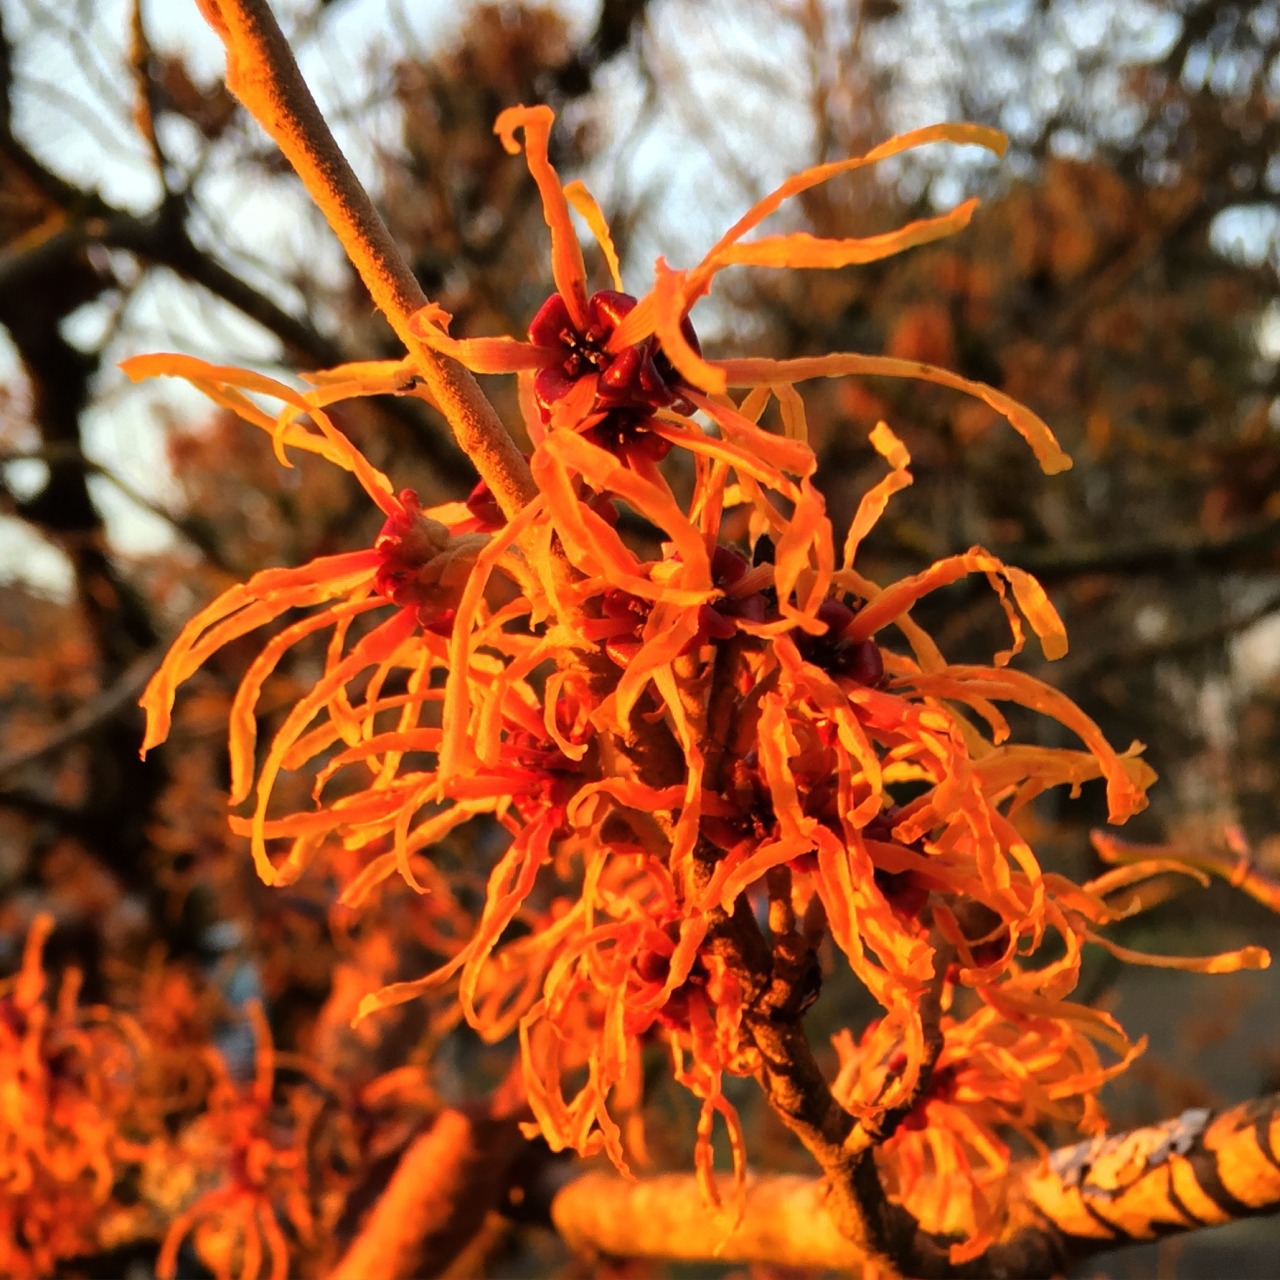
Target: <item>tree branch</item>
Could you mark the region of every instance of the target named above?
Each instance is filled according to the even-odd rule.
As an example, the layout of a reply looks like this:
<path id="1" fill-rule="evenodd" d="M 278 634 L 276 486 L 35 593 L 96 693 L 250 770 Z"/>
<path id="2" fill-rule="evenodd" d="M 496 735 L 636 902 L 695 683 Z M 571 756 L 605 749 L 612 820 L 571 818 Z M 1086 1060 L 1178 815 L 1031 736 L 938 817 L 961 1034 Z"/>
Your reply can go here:
<path id="1" fill-rule="evenodd" d="M 1149 670 L 1158 662 L 1172 657 L 1195 654 L 1229 640 L 1280 610 L 1280 590 L 1269 594 L 1250 608 L 1201 625 L 1185 627 L 1149 642 L 1136 642 L 1126 636 L 1123 642 L 1091 649 L 1074 658 L 1069 657 L 1058 669 L 1062 686 L 1075 688 L 1086 686 L 1094 677 L 1123 668 Z"/>
<path id="2" fill-rule="evenodd" d="M 1004 1236 L 978 1259 L 952 1267 L 944 1240 L 915 1232 L 904 1264 L 907 1274 L 926 1280 L 999 1280 L 1003 1277 L 1046 1280 L 1074 1261 L 1121 1246 L 1280 1211 L 1280 1093 L 1219 1112 L 1192 1110 L 1162 1124 L 1061 1148 L 1047 1159 L 1016 1166 L 1010 1176 L 1010 1220 Z M 692 1175 L 668 1175 L 633 1181 L 593 1170 L 561 1189 L 552 1202 L 552 1220 L 565 1239 L 578 1250 L 621 1257 L 658 1257 L 688 1261 L 769 1262 L 806 1267 L 855 1268 L 868 1262 L 866 1250 L 843 1236 L 823 1210 L 825 1190 L 821 1180 L 775 1176 L 751 1180 L 742 1222 L 729 1238 L 703 1208 Z"/>
<path id="3" fill-rule="evenodd" d="M 480 1230 L 487 1214 L 497 1206 L 505 1190 L 508 1168 L 524 1144 L 517 1119 L 470 1110 L 448 1109 L 441 1112 L 430 1129 L 410 1145 L 349 1249 L 326 1280 L 364 1280 L 375 1275 L 383 1280 L 401 1280 L 440 1275 Z"/>
<path id="4" fill-rule="evenodd" d="M 203 13 L 228 50 L 226 83 L 278 145 L 333 228 L 375 302 L 419 364 L 428 388 L 449 421 L 460 446 L 471 458 L 507 516 L 512 517 L 538 494 L 527 463 L 471 374 L 454 360 L 437 355 L 420 342 L 410 328 L 410 317 L 428 303 L 426 297 L 327 126 L 297 66 L 287 42 L 265 0 L 198 0 Z"/>
<path id="5" fill-rule="evenodd" d="M 292 358 L 322 368 L 352 359 L 354 354 L 316 328 L 306 319 L 294 315 L 195 243 L 180 216 L 182 204 L 178 199 L 143 217 L 116 208 L 93 193 L 81 192 L 72 200 L 61 219 L 36 241 L 26 241 L 19 247 L 0 250 L 0 291 L 38 288 L 46 273 L 61 270 L 87 247 L 96 244 L 126 251 L 146 265 L 166 268 L 232 306 L 272 334 Z M 443 482 L 455 486 L 474 483 L 471 469 L 452 445 L 432 448 L 430 460 Z M 380 412 L 419 432 L 423 423 L 405 400 L 381 398 L 376 402 Z M 5 161 L 21 158 L 26 173 L 39 164 L 14 143 L 6 144 Z"/>
<path id="6" fill-rule="evenodd" d="M 163 656 L 163 650 L 158 648 L 144 653 L 120 673 L 112 684 L 80 706 L 64 723 L 35 745 L 21 750 L 0 755 L 0 779 L 29 767 L 79 741 L 112 720 L 127 708 L 131 708 Z"/>
<path id="7" fill-rule="evenodd" d="M 820 972 L 810 947 L 794 932 L 794 924 L 767 942 L 743 897 L 739 897 L 732 914 L 715 921 L 709 934 L 711 948 L 722 956 L 741 981 L 747 998 L 742 1022 L 761 1058 L 757 1078 L 772 1110 L 812 1156 L 826 1176 L 821 1206 L 840 1234 L 856 1246 L 862 1256 L 890 1263 L 899 1233 L 879 1179 L 869 1136 L 835 1097 L 813 1053 L 802 1018 L 817 992 Z M 771 908 L 771 925 L 779 927 L 779 913 Z"/>
<path id="8" fill-rule="evenodd" d="M 1001 547 L 999 555 L 1033 573 L 1044 583 L 1054 583 L 1089 574 L 1162 574 L 1174 571 L 1208 570 L 1227 567 L 1239 570 L 1239 560 L 1253 556 L 1273 556 L 1280 547 L 1280 517 L 1270 517 L 1225 536 L 1132 543 L 1128 545 L 1075 543 L 1061 547 L 1031 546 Z"/>

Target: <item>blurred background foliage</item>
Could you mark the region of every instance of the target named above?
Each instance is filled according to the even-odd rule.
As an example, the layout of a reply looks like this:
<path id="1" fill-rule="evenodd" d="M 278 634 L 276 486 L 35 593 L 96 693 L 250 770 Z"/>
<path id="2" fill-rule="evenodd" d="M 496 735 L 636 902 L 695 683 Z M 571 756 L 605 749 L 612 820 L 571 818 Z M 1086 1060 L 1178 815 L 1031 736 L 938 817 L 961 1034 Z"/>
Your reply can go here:
<path id="1" fill-rule="evenodd" d="M 1011 152 L 1001 163 L 937 149 L 812 191 L 783 217 L 818 234 L 874 233 L 977 191 L 984 203 L 963 235 L 857 271 L 733 274 L 693 318 L 711 353 L 882 352 L 946 365 L 1021 398 L 1051 423 L 1076 466 L 1045 479 L 1019 441 L 984 406 L 934 388 L 876 380 L 815 385 L 808 403 L 822 486 L 838 529 L 883 469 L 866 436 L 881 417 L 909 444 L 915 479 L 865 546 L 865 572 L 885 581 L 976 543 L 1040 576 L 1068 624 L 1072 653 L 1044 673 L 1124 744 L 1139 738 L 1163 780 L 1127 838 L 1202 848 L 1280 869 L 1280 4 L 1185 0 L 1117 5 L 1087 0 L 607 0 L 600 6 L 297 0 L 280 8 L 304 67 L 429 294 L 455 316 L 455 334 L 521 333 L 547 293 L 545 231 L 534 187 L 491 135 L 503 107 L 545 100 L 561 114 L 553 158 L 565 179 L 581 175 L 602 199 L 634 293 L 647 288 L 653 256 L 690 263 L 746 203 L 796 169 L 857 151 L 904 127 L 964 117 L 1007 130 Z M 255 569 L 370 543 L 379 522 L 345 476 L 307 459 L 281 470 L 264 438 L 169 387 L 127 388 L 113 362 L 140 350 L 175 349 L 277 372 L 395 353 L 394 341 L 271 147 L 219 85 L 217 51 L 184 5 L 2 0 L 0 23 L 0 960 L 13 969 L 35 912 L 55 913 L 51 964 L 83 967 L 86 996 L 146 1015 L 186 992 L 192 1045 L 209 1036 L 243 1063 L 246 1038 L 235 1009 L 250 994 L 264 996 L 279 1047 L 313 1054 L 357 1091 L 404 1061 L 422 1063 L 425 1097 L 457 1097 L 483 1057 L 467 1037 L 411 1008 L 356 1037 L 344 1024 L 359 994 L 393 977 L 421 973 L 444 921 L 394 883 L 357 919 L 331 910 L 344 859 L 288 890 L 264 891 L 225 822 L 224 715 L 255 644 L 232 645 L 191 683 L 169 747 L 141 766 L 136 694 L 181 621 L 217 591 Z M 1154 1045 L 1112 1101 L 1120 1125 L 1280 1086 L 1275 979 L 1121 975 L 1098 962 L 1087 987 Z M 473 481 L 468 465 L 420 402 L 385 399 L 340 407 L 340 423 L 394 480 L 433 501 L 461 495 Z M 1167 886 L 1131 940 L 1188 951 L 1278 939 L 1272 917 L 1242 896 Z M 980 661 L 1005 644 L 1001 613 L 979 582 L 932 595 L 916 612 L 950 658 Z M 1087 874 L 1102 797 L 1089 787 L 1077 803 L 1053 796 L 1036 812 L 1034 839 L 1049 865 Z M 1216 1275 L 1272 1225 L 1164 1249 L 1161 1275 Z M 869 1011 L 834 979 L 815 1014 L 818 1037 Z M 300 648 L 268 691 L 267 714 L 317 674 L 319 655 Z M 687 1159 L 687 1125 L 658 1097 L 655 1158 Z M 757 1162 L 803 1168 L 779 1135 L 761 1132 L 751 1149 Z M 396 1138 L 380 1133 L 348 1180 L 357 1185 Z M 1151 1274 L 1140 1256 L 1097 1265 L 1098 1275 Z M 491 388 L 509 423 L 519 422 L 511 386 Z"/>

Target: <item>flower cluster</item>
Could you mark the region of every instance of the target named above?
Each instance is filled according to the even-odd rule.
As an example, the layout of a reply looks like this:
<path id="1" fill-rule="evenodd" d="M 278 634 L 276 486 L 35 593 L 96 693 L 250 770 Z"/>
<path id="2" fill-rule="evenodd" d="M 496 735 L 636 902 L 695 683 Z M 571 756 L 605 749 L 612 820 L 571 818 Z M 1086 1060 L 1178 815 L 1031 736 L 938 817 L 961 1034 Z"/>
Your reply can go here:
<path id="1" fill-rule="evenodd" d="M 125 1015 L 104 1009 L 78 1006 L 79 974 L 69 969 L 51 997 L 41 957 L 54 922 L 48 915 L 38 917 L 31 927 L 19 971 L 0 988 L 0 1222 L 0 1271 L 11 1277 L 51 1275 L 58 1261 L 95 1250 L 101 1217 L 113 1192 L 120 1167 L 145 1153 L 132 1081 L 140 1044 L 139 1031 Z"/>
<path id="2" fill-rule="evenodd" d="M 966 1018 L 946 1011 L 940 1021 L 941 1048 L 927 1078 L 881 1151 L 889 1193 L 935 1231 L 960 1239 L 950 1255 L 957 1264 L 978 1256 L 996 1237 L 1003 1222 L 1011 1156 L 1010 1139 L 1016 1136 L 1031 1150 L 1046 1151 L 1038 1131 L 1054 1121 L 1094 1134 L 1105 1124 L 1095 1095 L 1103 1083 L 1128 1067 L 1144 1046 L 1128 1042 L 1119 1026 L 1108 1015 L 1065 1002 L 1050 1008 L 1039 995 L 1034 977 L 1014 975 L 990 1003 L 979 1003 Z M 841 1066 L 832 1092 L 855 1113 L 875 1112 L 905 1066 L 900 1029 L 888 1017 L 871 1024 L 857 1042 L 846 1030 L 834 1039 Z M 1110 1050 L 1114 1061 L 1104 1066 L 1097 1046 Z"/>
<path id="3" fill-rule="evenodd" d="M 312 1208 L 305 1189 L 305 1132 L 294 1126 L 281 1141 L 279 1126 L 273 1126 L 274 1056 L 267 1024 L 259 1005 L 247 1007 L 255 1035 L 255 1072 L 252 1080 L 243 1084 L 233 1077 L 221 1055 L 209 1048 L 205 1055 L 212 1082 L 205 1109 L 196 1122 L 183 1130 L 181 1156 L 195 1171 L 200 1190 L 170 1224 L 155 1265 L 158 1277 L 168 1280 L 178 1275 L 179 1247 L 192 1235 L 201 1258 L 219 1280 L 266 1275 L 273 1280 L 287 1280 L 290 1248 L 280 1219 L 287 1222 L 295 1238 L 307 1244 L 314 1231 Z"/>
<path id="4" fill-rule="evenodd" d="M 787 199 L 833 177 L 934 140 L 1001 148 L 999 136 L 971 125 L 916 130 L 854 159 L 805 170 L 755 206 L 690 270 L 659 264 L 650 294 L 626 295 L 604 216 L 580 183 L 564 187 L 547 157 L 550 110 L 513 108 L 496 125 L 508 152 L 523 151 L 544 203 L 555 290 L 530 323 L 527 338 L 454 338 L 438 306 L 414 317 L 419 341 L 478 372 L 519 374 L 537 498 L 507 522 L 481 485 L 466 501 L 426 509 L 367 462 L 331 423 L 326 406 L 355 394 L 421 394 L 411 361 L 346 366 L 317 377 L 310 391 L 172 354 L 128 361 L 130 375 L 180 374 L 289 448 L 313 450 L 353 473 L 386 518 L 372 548 L 260 573 L 227 591 L 187 624 L 146 693 L 147 750 L 166 738 L 176 689 L 219 648 L 299 607 L 309 611 L 272 634 L 242 680 L 230 714 L 231 794 L 263 880 L 289 882 L 326 846 L 365 856 L 344 900 L 357 905 L 393 873 L 438 900 L 441 920 L 466 913 L 433 853 L 463 825 L 504 836 L 470 930 L 449 930 L 438 970 L 368 996 L 361 1012 L 444 992 L 487 1039 L 518 1033 L 536 1126 L 554 1147 L 604 1152 L 625 1168 L 643 1087 L 642 1056 L 655 1043 L 669 1052 L 674 1077 L 701 1101 L 697 1165 L 712 1196 L 712 1126 L 724 1122 L 741 1172 L 743 1137 L 723 1080 L 759 1070 L 749 1017 L 758 984 L 716 941 L 735 914 L 758 918 L 784 867 L 788 910 L 825 934 L 886 1015 L 858 1041 L 842 1039 L 841 1099 L 860 1118 L 911 1110 L 882 1155 L 890 1185 L 927 1226 L 981 1242 L 999 1217 L 990 1189 L 1007 1156 L 998 1127 L 1030 1132 L 1046 1116 L 1093 1120 L 1096 1088 L 1134 1052 L 1107 1018 L 1068 1004 L 1085 941 L 1098 939 L 1117 880 L 1080 887 L 1043 872 L 1019 830 L 1017 813 L 1047 788 L 1103 779 L 1113 822 L 1140 810 L 1151 775 L 1134 748 L 1119 754 L 1069 699 L 1008 665 L 1032 631 L 1050 659 L 1067 648 L 1061 621 L 1037 582 L 977 546 L 886 586 L 859 571 L 859 548 L 894 493 L 911 482 L 906 448 L 883 422 L 869 436 L 888 470 L 863 497 L 840 546 L 825 511 L 797 383 L 869 375 L 923 379 L 978 397 L 1008 418 L 1048 472 L 1070 465 L 1045 423 L 995 390 L 921 362 L 849 353 L 794 359 L 707 359 L 688 318 L 723 266 L 827 268 L 872 261 L 963 227 L 975 202 L 879 236 L 825 240 L 802 233 L 746 238 Z M 950 664 L 910 614 L 922 597 L 971 573 L 986 577 L 1007 617 L 1013 643 L 988 666 Z M 256 709 L 266 682 L 296 644 L 326 634 L 325 667 L 259 752 Z M 1049 716 L 1080 739 L 1080 751 L 1013 743 L 1001 702 Z M 311 770 L 316 806 L 277 813 L 271 799 L 282 771 Z M 598 241 L 613 288 L 591 291 L 570 209 L 582 215 Z M 944 982 L 943 1054 L 929 1062 L 921 998 Z M 624 533 L 621 511 L 657 534 L 657 555 Z M 1250 951 L 1215 961 L 1219 967 L 1260 962 Z M 1094 1040 L 1118 1055 L 1103 1067 Z M 269 414 L 252 395 L 283 402 Z"/>
<path id="5" fill-rule="evenodd" d="M 52 982 L 43 957 L 55 920 L 42 914 L 31 924 L 18 972 L 0 986 L 0 1273 L 15 1280 L 36 1280 L 59 1272 L 71 1261 L 98 1257 L 147 1232 L 155 1214 L 172 1215 L 156 1264 L 159 1276 L 177 1275 L 180 1249 L 190 1237 L 202 1261 L 220 1280 L 287 1276 L 290 1257 L 313 1239 L 315 1189 L 324 1182 L 339 1185 L 338 1205 L 349 1188 L 353 1136 L 316 1104 L 324 1091 L 294 1062 L 302 1084 L 281 1090 L 275 1080 L 276 1056 L 260 1008 L 249 1006 L 257 1046 L 254 1079 L 242 1083 L 223 1055 L 209 1045 L 217 995 L 172 967 L 135 974 L 116 995 L 136 1012 L 79 1003 L 82 980 L 74 968 Z M 362 1085 L 359 1105 L 340 1117 L 342 1124 L 361 1113 L 372 1132 L 388 1101 L 409 1094 L 415 1072 L 405 1069 Z"/>

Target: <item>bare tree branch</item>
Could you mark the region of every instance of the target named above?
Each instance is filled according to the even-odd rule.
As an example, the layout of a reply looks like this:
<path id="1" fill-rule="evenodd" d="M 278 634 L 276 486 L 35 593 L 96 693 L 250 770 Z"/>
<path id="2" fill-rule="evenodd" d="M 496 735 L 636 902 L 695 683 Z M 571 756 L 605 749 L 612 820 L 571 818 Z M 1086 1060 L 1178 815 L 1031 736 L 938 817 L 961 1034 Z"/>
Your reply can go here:
<path id="1" fill-rule="evenodd" d="M 505 1190 L 507 1169 L 524 1143 L 516 1118 L 449 1108 L 439 1114 L 431 1128 L 410 1145 L 350 1248 L 329 1275 L 327 1280 L 365 1280 L 376 1275 L 383 1280 L 408 1280 L 441 1274 L 481 1228 L 488 1213 L 497 1206 Z"/>
<path id="2" fill-rule="evenodd" d="M 1028 546 L 1002 547 L 999 553 L 1011 563 L 1017 563 L 1047 584 L 1087 574 L 1118 574 L 1165 573 L 1239 566 L 1239 561 L 1251 555 L 1274 556 L 1280 546 L 1280 517 L 1271 517 L 1226 536 L 1115 545 L 1102 543 L 1094 545 L 1077 544 L 1058 547 Z"/>
<path id="3" fill-rule="evenodd" d="M 109 722 L 134 703 L 163 656 L 163 648 L 157 648 L 142 655 L 121 673 L 114 683 L 79 707 L 63 724 L 34 746 L 15 752 L 0 756 L 0 779 L 37 763 L 75 743 Z"/>
<path id="4" fill-rule="evenodd" d="M 428 302 L 378 213 L 331 134 L 302 77 L 285 38 L 265 0 L 200 0 L 201 10 L 227 46 L 227 85 L 274 139 L 335 231 L 375 302 L 420 365 L 427 387 L 451 424 L 459 444 L 473 461 L 507 516 L 512 517 L 538 494 L 526 461 L 468 370 L 430 350 L 412 332 L 409 321 Z"/>
<path id="5" fill-rule="evenodd" d="M 1280 1211 L 1280 1095 L 1267 1096 L 1218 1113 L 1195 1109 L 1164 1123 L 1059 1149 L 1046 1160 L 1017 1166 L 1011 1175 L 1009 1226 L 1001 1240 L 972 1262 L 951 1265 L 945 1241 L 918 1232 L 909 1240 L 910 1252 L 900 1261 L 906 1274 L 922 1278 L 1049 1280 L 1069 1263 L 1116 1247 Z M 551 1203 L 556 1228 L 576 1250 L 620 1257 L 664 1257 L 689 1261 L 770 1262 L 807 1267 L 856 1268 L 869 1261 L 866 1251 L 842 1235 L 825 1212 L 826 1190 L 821 1180 L 775 1176 L 750 1181 L 743 1221 L 726 1240 L 724 1224 L 705 1212 L 692 1175 L 669 1175 L 633 1181 L 595 1170 L 562 1188 Z"/>

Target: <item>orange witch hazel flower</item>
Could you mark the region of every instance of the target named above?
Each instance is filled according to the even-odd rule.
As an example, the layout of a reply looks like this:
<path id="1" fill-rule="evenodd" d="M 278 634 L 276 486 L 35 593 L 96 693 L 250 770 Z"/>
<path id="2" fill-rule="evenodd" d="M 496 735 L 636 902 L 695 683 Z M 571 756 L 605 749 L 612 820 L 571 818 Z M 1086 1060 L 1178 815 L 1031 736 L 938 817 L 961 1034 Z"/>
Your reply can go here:
<path id="1" fill-rule="evenodd" d="M 982 1004 L 964 1019 L 944 1012 L 939 1026 L 943 1045 L 924 1088 L 881 1151 L 887 1191 L 935 1231 L 961 1240 L 951 1249 L 953 1263 L 974 1259 L 993 1241 L 1002 1225 L 1011 1156 L 1009 1137 L 1016 1135 L 1029 1148 L 1046 1151 L 1037 1131 L 1047 1122 L 1060 1121 L 1092 1134 L 1105 1126 L 1095 1094 L 1104 1082 L 1125 1070 L 1144 1046 L 1130 1044 L 1111 1017 L 1067 1002 L 1054 1009 L 1010 1019 L 1007 1009 Z M 887 1018 L 871 1024 L 857 1043 L 847 1030 L 833 1040 L 842 1066 L 832 1089 L 837 1099 L 856 1113 L 876 1110 L 876 1101 L 902 1066 L 901 1031 Z M 1115 1060 L 1104 1066 L 1097 1045 L 1110 1049 Z M 1014 975 L 1007 995 L 1023 984 Z"/>
<path id="2" fill-rule="evenodd" d="M 282 1145 L 271 1129 L 275 1058 L 266 1021 L 260 1006 L 251 1002 L 247 1007 L 255 1038 L 255 1073 L 251 1082 L 237 1083 L 217 1050 L 207 1049 L 206 1059 L 212 1080 L 207 1106 L 199 1121 L 183 1134 L 184 1153 L 212 1183 L 171 1222 L 156 1262 L 156 1273 L 164 1280 L 177 1276 L 180 1246 L 191 1235 L 202 1260 L 219 1280 L 256 1280 L 258 1276 L 287 1280 L 290 1247 L 280 1218 L 287 1221 L 297 1239 L 308 1242 L 314 1227 L 310 1201 L 306 1192 L 302 1143 Z"/>
<path id="3" fill-rule="evenodd" d="M 427 344 L 482 373 L 531 372 L 538 421 L 528 424 L 536 440 L 548 424 L 578 431 L 624 458 L 660 459 L 671 446 L 671 435 L 655 429 L 660 410 L 688 413 L 691 401 L 729 431 L 705 395 L 725 392 L 728 386 L 771 387 L 815 377 L 866 374 L 923 379 L 976 394 L 1011 420 L 1050 473 L 1071 465 L 1046 426 L 1030 412 L 992 388 L 918 361 L 848 354 L 793 361 L 758 360 L 706 361 L 689 320 L 689 309 L 708 292 L 718 271 L 729 265 L 804 268 L 831 268 L 871 262 L 950 234 L 966 225 L 978 203 L 974 198 L 946 214 L 918 220 L 895 232 L 863 238 L 819 239 L 804 232 L 740 242 L 790 198 L 839 175 L 934 141 L 978 145 L 1002 153 L 1006 142 L 999 132 L 974 125 L 936 125 L 901 135 L 861 156 L 814 167 L 792 178 L 746 213 L 691 271 L 673 271 L 659 258 L 655 289 L 640 301 L 622 291 L 619 260 L 602 211 L 579 181 L 562 188 L 548 157 L 548 140 L 554 117 L 549 107 L 504 110 L 495 127 L 509 153 L 519 153 L 516 131 L 523 131 L 526 158 L 541 195 L 551 236 L 554 291 L 530 324 L 528 343 L 508 338 L 452 339 L 447 335 L 448 313 L 432 305 L 416 316 L 416 331 Z M 600 244 L 615 288 L 589 293 L 583 256 L 570 219 L 570 206 L 582 215 Z"/>
<path id="4" fill-rule="evenodd" d="M 133 1085 L 134 1069 L 144 1047 L 137 1027 L 123 1014 L 103 1008 L 78 1006 L 80 974 L 68 970 L 51 999 L 42 961 L 43 950 L 55 921 L 43 914 L 32 923 L 18 973 L 0 986 L 0 1273 L 16 1278 L 52 1275 L 60 1261 L 95 1251 L 100 1227 L 121 1171 L 145 1155 L 144 1125 Z"/>
<path id="5" fill-rule="evenodd" d="M 962 228 L 975 203 L 869 238 L 747 237 L 788 198 L 842 173 L 935 140 L 1003 148 L 1000 136 L 975 126 L 933 126 L 792 178 L 746 213 L 693 269 L 659 267 L 652 292 L 626 296 L 605 218 L 581 183 L 563 187 L 546 154 L 553 114 L 544 107 L 504 111 L 496 127 L 509 153 L 523 149 L 550 228 L 554 291 L 521 339 L 450 337 L 442 310 L 427 306 L 413 321 L 420 342 L 480 372 L 520 374 L 538 497 L 508 522 L 485 491 L 426 511 L 360 455 L 324 412 L 336 400 L 375 393 L 423 395 L 412 360 L 351 365 L 312 376 L 309 391 L 173 354 L 127 361 L 129 375 L 178 374 L 273 436 L 278 451 L 308 449 L 353 472 L 386 519 L 373 548 L 266 571 L 225 592 L 186 626 L 145 694 L 148 750 L 166 738 L 177 688 L 220 647 L 299 608 L 309 611 L 268 638 L 237 691 L 230 718 L 232 799 L 262 878 L 284 883 L 329 845 L 366 859 L 343 899 L 356 906 L 392 873 L 444 902 L 441 918 L 466 915 L 433 855 L 471 822 L 506 839 L 473 843 L 489 879 L 478 919 L 455 935 L 435 972 L 366 996 L 360 1016 L 409 998 L 447 998 L 490 1041 L 518 1034 L 535 1126 L 555 1148 L 605 1152 L 621 1167 L 643 1155 L 644 1056 L 660 1047 L 701 1107 L 695 1162 L 713 1201 L 713 1129 L 726 1127 L 741 1187 L 745 1149 L 724 1077 L 759 1072 L 750 1013 L 770 981 L 725 950 L 726 932 L 761 920 L 767 899 L 804 925 L 815 949 L 822 934 L 886 1012 L 860 1040 L 842 1039 L 841 1096 L 856 1117 L 908 1114 L 882 1156 L 887 1182 L 928 1228 L 951 1233 L 971 1252 L 997 1228 L 994 1181 L 1007 1155 L 1003 1130 L 1031 1135 L 1042 1118 L 1094 1119 L 1096 1089 L 1135 1052 L 1108 1018 L 1069 1004 L 1084 947 L 1116 916 L 1109 895 L 1168 863 L 1123 867 L 1084 887 L 1043 872 L 1017 826 L 1018 813 L 1047 788 L 1102 779 L 1114 823 L 1142 809 L 1152 776 L 1135 746 L 1120 754 L 1068 698 L 1009 665 L 1032 630 L 1050 659 L 1066 651 L 1063 624 L 1036 580 L 976 546 L 884 587 L 859 570 L 859 548 L 894 494 L 912 482 L 906 448 L 883 422 L 869 433 L 888 473 L 863 496 L 839 549 L 818 488 L 798 382 L 869 375 L 921 378 L 980 398 L 1004 415 L 1050 472 L 1070 465 L 1045 423 L 995 390 L 922 363 L 849 353 L 785 360 L 704 358 L 688 315 L 723 266 L 831 268 L 872 261 Z M 988 666 L 950 664 L 909 614 L 923 596 L 968 574 L 985 575 L 1007 617 L 1013 643 Z M 255 711 L 266 682 L 295 644 L 327 634 L 324 671 L 259 751 Z M 1050 716 L 1080 739 L 1078 751 L 1012 743 L 1001 702 Z M 601 245 L 613 288 L 592 292 L 570 217 L 576 207 Z M 277 813 L 276 782 L 290 770 L 313 775 L 315 807 Z M 942 983 L 944 1054 L 931 1068 L 921 1008 Z M 628 542 L 622 507 L 662 534 L 659 553 Z M 1221 969 L 1266 962 L 1249 950 L 1182 964 Z M 760 425 L 775 403 L 781 431 Z"/>

